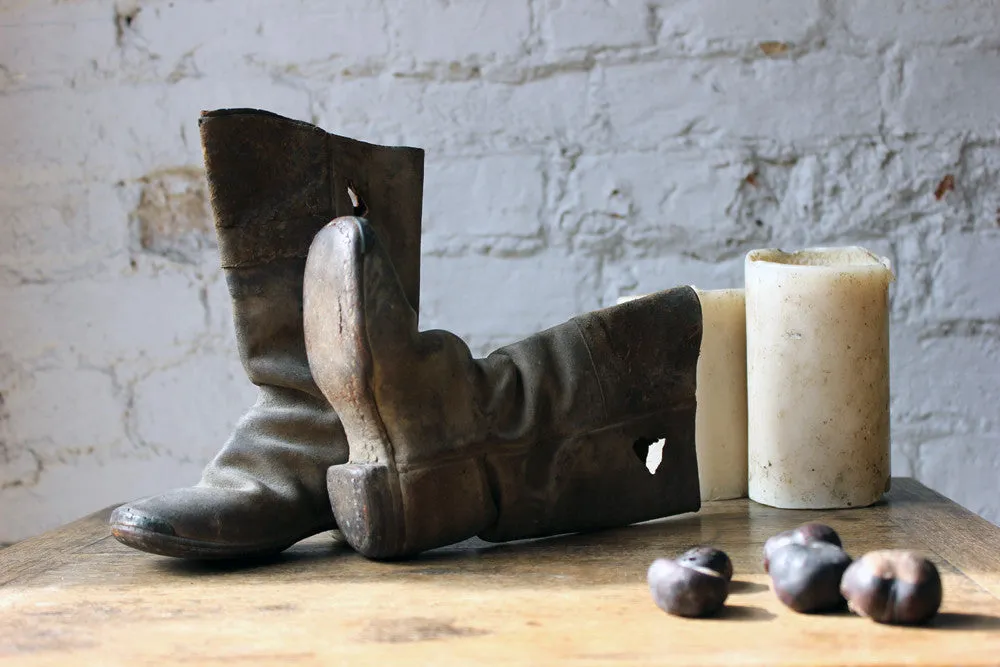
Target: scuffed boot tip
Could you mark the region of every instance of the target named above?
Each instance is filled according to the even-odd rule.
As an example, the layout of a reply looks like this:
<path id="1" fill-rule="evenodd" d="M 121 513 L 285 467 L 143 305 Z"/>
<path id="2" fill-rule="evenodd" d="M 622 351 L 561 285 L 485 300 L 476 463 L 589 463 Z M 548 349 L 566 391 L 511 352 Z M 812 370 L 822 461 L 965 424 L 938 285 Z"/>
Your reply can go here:
<path id="1" fill-rule="evenodd" d="M 135 511 L 132 507 L 125 505 L 114 510 L 109 521 L 112 536 L 120 543 L 133 549 L 155 555 L 192 560 L 230 560 L 272 556 L 292 545 L 297 539 L 273 543 L 252 545 L 220 543 L 178 536 L 174 528 L 169 522 Z"/>
<path id="2" fill-rule="evenodd" d="M 109 522 L 113 535 L 121 541 L 123 536 L 138 531 L 170 537 L 176 536 L 176 532 L 171 524 L 167 521 L 136 512 L 130 506 L 122 506 L 113 511 Z"/>
<path id="3" fill-rule="evenodd" d="M 125 505 L 113 510 L 109 522 L 112 536 L 120 543 L 133 549 L 155 555 L 191 560 L 243 560 L 273 557 L 303 539 L 329 529 L 331 525 L 313 526 L 291 536 L 283 535 L 255 543 L 241 543 L 219 538 L 180 536 L 168 521 L 156 518 L 135 510 L 131 506 Z"/>

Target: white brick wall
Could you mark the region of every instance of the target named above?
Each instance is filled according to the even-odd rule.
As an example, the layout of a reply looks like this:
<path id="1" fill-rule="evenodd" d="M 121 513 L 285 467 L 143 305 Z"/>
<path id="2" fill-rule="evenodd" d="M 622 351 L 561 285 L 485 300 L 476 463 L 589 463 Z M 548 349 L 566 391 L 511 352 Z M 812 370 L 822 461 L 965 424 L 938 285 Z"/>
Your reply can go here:
<path id="1" fill-rule="evenodd" d="M 897 134 L 910 133 L 995 137 L 1000 123 L 1000 56 L 994 51 L 957 50 L 917 52 L 902 63 L 902 89 L 898 103 L 891 110 L 887 121 L 888 129 Z"/>
<path id="2" fill-rule="evenodd" d="M 993 0 L 965 0 L 960 3 L 942 2 L 938 0 L 885 0 L 875 3 L 864 0 L 841 0 L 838 4 L 839 14 L 848 32 L 859 40 L 872 40 L 879 46 L 889 46 L 896 43 L 934 47 L 974 41 L 986 46 L 994 46 L 1000 43 L 1000 14 Z"/>
<path id="3" fill-rule="evenodd" d="M 675 2 L 664 2 L 658 10 L 662 25 L 659 42 L 668 47 L 679 45 L 683 51 L 694 53 L 717 51 L 748 53 L 756 52 L 760 43 L 778 43 L 801 46 L 810 40 L 811 34 L 819 34 L 824 17 L 822 0 L 758 0 L 754 2 L 732 2 L 728 0 L 682 0 Z"/>
<path id="4" fill-rule="evenodd" d="M 753 247 L 861 243 L 891 257 L 900 277 L 893 288 L 893 384 L 894 472 L 915 476 L 996 522 L 1000 517 L 1000 294 L 996 288 L 1000 259 L 1000 15 L 994 2 L 815 0 L 361 0 L 344 4 L 312 0 L 0 0 L 0 508 L 0 542 L 17 540 L 110 503 L 192 482 L 253 396 L 235 354 L 229 306 L 208 223 L 197 129 L 200 109 L 256 105 L 370 141 L 419 145 L 428 150 L 422 302 L 423 325 L 453 329 L 481 353 L 624 295 L 690 282 L 707 289 L 740 284 L 743 254 Z"/>
<path id="5" fill-rule="evenodd" d="M 425 165 L 425 197 L 422 248 L 429 252 L 447 248 L 449 240 L 453 239 L 457 230 L 461 230 L 460 239 L 471 237 L 509 237 L 527 239 L 539 237 L 543 229 L 542 214 L 544 197 L 545 165 L 542 154 L 501 154 L 441 160 L 430 158 Z"/>
<path id="6" fill-rule="evenodd" d="M 414 63 L 419 67 L 434 63 L 459 67 L 512 59 L 525 54 L 528 40 L 531 36 L 531 8 L 528 0 L 506 0 L 502 2 L 482 2 L 478 0 L 426 0 L 419 2 L 408 0 L 385 0 L 385 10 L 394 56 L 399 59 L 399 68 L 405 68 Z"/>
<path id="7" fill-rule="evenodd" d="M 1000 229 L 983 231 L 979 233 L 952 233 L 943 238 L 932 276 L 931 304 L 933 317 L 937 319 L 964 320 L 1000 320 L 1000 254 Z"/>
<path id="8" fill-rule="evenodd" d="M 548 0 L 544 7 L 544 18 L 541 36 L 547 48 L 555 52 L 571 51 L 581 49 L 602 50 L 651 45 L 654 40 L 650 30 L 653 9 L 643 0 L 616 0 L 612 2 L 601 0 Z"/>

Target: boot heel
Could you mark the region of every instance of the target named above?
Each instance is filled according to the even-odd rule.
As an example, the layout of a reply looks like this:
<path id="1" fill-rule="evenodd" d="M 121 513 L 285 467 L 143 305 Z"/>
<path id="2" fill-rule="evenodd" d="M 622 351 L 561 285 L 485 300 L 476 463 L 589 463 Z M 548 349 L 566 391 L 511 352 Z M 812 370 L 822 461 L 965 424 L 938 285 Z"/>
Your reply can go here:
<path id="1" fill-rule="evenodd" d="M 378 464 L 344 464 L 330 467 L 327 472 L 327 487 L 332 508 L 339 528 L 350 545 L 364 556 L 375 559 L 386 559 L 394 557 L 403 548 L 403 508 L 395 478 L 387 466 Z"/>
<path id="2" fill-rule="evenodd" d="M 483 466 L 475 459 L 465 459 L 458 461 L 405 471 L 398 474 L 384 464 L 349 464 L 330 467 L 327 474 L 330 501 L 340 529 L 351 546 L 365 557 L 381 560 L 404 558 L 426 550 L 444 546 L 470 538 L 495 523 L 498 511 L 490 494 Z"/>

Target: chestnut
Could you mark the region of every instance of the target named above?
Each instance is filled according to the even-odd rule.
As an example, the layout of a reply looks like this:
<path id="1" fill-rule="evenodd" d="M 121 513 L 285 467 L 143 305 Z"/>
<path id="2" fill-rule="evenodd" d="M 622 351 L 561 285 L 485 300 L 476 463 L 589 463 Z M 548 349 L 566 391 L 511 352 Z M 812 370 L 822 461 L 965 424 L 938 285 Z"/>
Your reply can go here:
<path id="1" fill-rule="evenodd" d="M 807 544 L 789 544 L 777 549 L 771 554 L 769 571 L 773 590 L 781 602 L 795 611 L 802 613 L 812 613 L 835 610 L 843 607 L 845 601 L 840 592 L 840 583 L 843 574 L 851 563 L 851 557 L 839 547 L 825 542 L 814 542 Z"/>
<path id="2" fill-rule="evenodd" d="M 648 569 L 647 580 L 653 598 L 658 607 L 670 614 L 686 617 L 700 617 L 715 614 L 722 608 L 729 592 L 729 582 L 720 573 L 708 568 L 666 559 L 656 559 Z"/>
<path id="3" fill-rule="evenodd" d="M 733 575 L 733 565 L 731 559 L 725 552 L 710 546 L 699 546 L 688 550 L 675 560 L 684 565 L 690 565 L 707 568 L 718 573 L 727 580 L 731 580 Z"/>
<path id="4" fill-rule="evenodd" d="M 842 595 L 846 598 L 851 611 L 880 623 L 906 625 L 922 624 L 930 620 L 937 612 L 942 601 L 942 582 L 936 566 L 926 558 L 912 551 L 900 550 L 880 550 L 866 554 L 851 565 L 843 576 L 840 588 Z"/>
<path id="5" fill-rule="evenodd" d="M 841 539 L 834 529 L 822 523 L 810 522 L 801 525 L 794 529 L 778 533 L 767 540 L 764 545 L 764 550 L 763 564 L 765 572 L 769 572 L 771 556 L 774 551 L 789 544 L 807 545 L 816 542 L 827 543 L 838 547 L 842 547 Z"/>

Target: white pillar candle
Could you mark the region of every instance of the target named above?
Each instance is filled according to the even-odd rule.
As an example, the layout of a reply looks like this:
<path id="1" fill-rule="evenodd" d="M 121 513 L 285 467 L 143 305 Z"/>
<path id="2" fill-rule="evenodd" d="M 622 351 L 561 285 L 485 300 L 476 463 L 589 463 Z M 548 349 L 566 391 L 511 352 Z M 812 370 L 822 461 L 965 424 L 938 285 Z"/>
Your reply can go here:
<path id="1" fill-rule="evenodd" d="M 702 500 L 719 500 L 746 497 L 748 488 L 746 317 L 744 289 L 697 291 L 702 305 L 703 331 L 697 370 L 696 447 Z"/>
<path id="2" fill-rule="evenodd" d="M 776 250 L 755 250 L 747 254 L 745 262 L 748 367 L 749 498 L 779 508 L 814 509 L 867 506 L 879 500 L 888 488 L 890 475 L 889 372 L 889 325 L 888 286 L 894 278 L 888 261 L 858 247 L 808 249 L 791 254 Z"/>
<path id="3" fill-rule="evenodd" d="M 695 288 L 701 303 L 703 323 L 702 339 L 696 373 L 696 413 L 695 436 L 701 498 L 705 501 L 745 497 L 747 493 L 747 435 L 746 312 L 743 289 L 701 290 Z M 622 297 L 617 302 L 621 303 L 637 297 Z"/>

